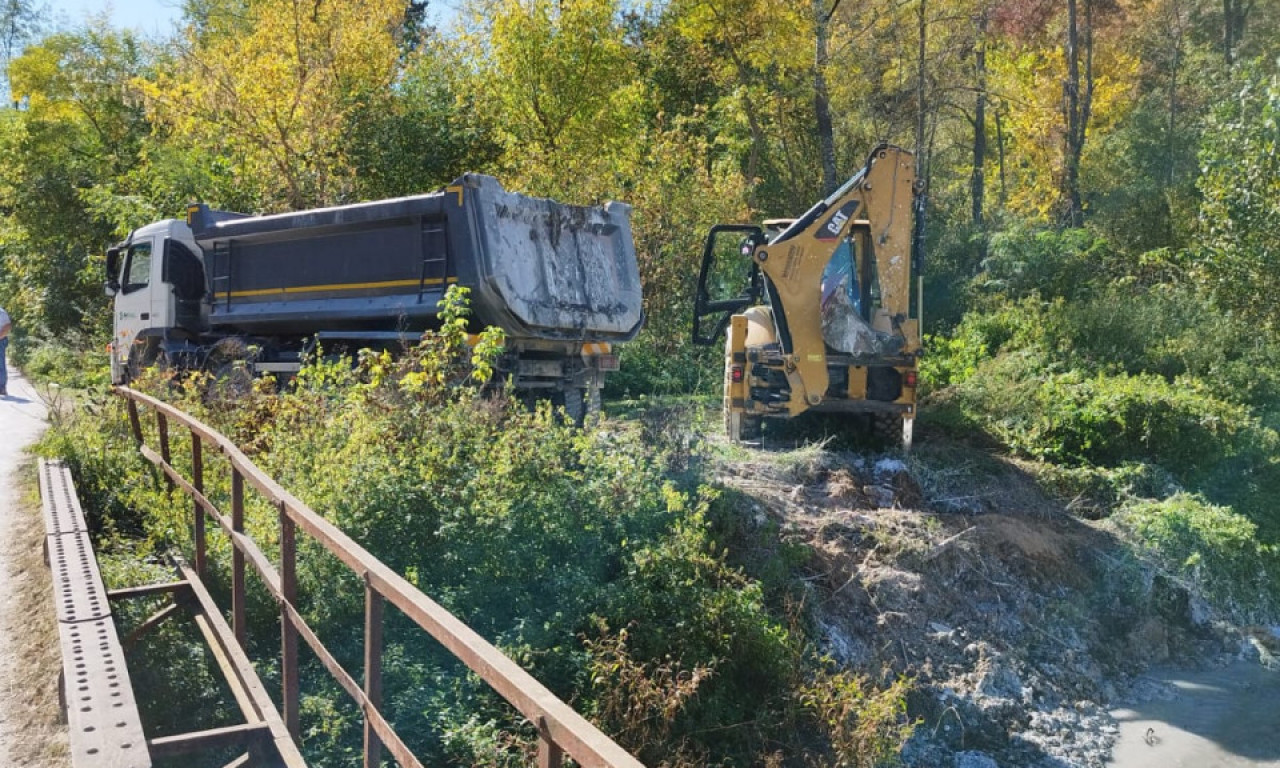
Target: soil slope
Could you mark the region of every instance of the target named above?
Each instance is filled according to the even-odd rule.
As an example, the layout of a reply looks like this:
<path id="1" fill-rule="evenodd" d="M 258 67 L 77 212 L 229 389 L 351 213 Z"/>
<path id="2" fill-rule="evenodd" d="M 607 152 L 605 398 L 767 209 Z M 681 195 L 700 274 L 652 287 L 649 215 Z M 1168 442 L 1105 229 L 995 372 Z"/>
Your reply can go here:
<path id="1" fill-rule="evenodd" d="M 880 676 L 911 675 L 918 684 L 910 709 L 922 719 L 904 757 L 911 766 L 974 768 L 1013 766 L 1100 768 L 1116 756 L 1132 755 L 1130 724 L 1115 714 L 1122 705 L 1133 705 L 1133 722 L 1161 721 L 1157 731 L 1174 743 L 1176 729 L 1158 709 L 1137 703 L 1169 695 L 1173 687 L 1148 676 L 1153 666 L 1212 670 L 1234 662 L 1264 674 L 1253 646 L 1177 584 L 1134 555 L 1106 524 L 1081 520 L 1040 489 L 1032 466 L 940 438 L 923 443 L 908 459 L 806 447 L 766 445 L 764 449 L 725 450 L 717 468 L 721 484 L 743 495 L 742 506 L 758 525 L 779 524 L 785 536 L 809 546 L 813 611 L 830 655 L 846 667 Z M 1233 764 L 1206 759 L 1195 765 L 1270 766 L 1277 755 L 1271 748 Z M 1167 759 L 1119 763 L 1125 768 L 1167 767 L 1173 750 L 1142 744 L 1142 748 Z M 1212 743 L 1213 733 L 1202 728 L 1199 733 Z"/>

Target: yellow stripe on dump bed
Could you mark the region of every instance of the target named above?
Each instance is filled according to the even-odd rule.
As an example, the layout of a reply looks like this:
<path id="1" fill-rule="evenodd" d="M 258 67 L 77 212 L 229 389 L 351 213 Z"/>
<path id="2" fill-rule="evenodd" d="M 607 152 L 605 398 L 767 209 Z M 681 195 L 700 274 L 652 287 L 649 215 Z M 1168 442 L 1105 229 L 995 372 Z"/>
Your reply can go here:
<path id="1" fill-rule="evenodd" d="M 232 298 L 260 296 L 278 294 L 291 294 L 338 291 L 378 288 L 405 287 L 424 285 L 428 286 L 439 285 L 446 282 L 452 284 L 457 282 L 457 278 L 451 277 L 446 280 L 439 278 L 430 278 L 423 280 L 414 279 L 376 282 L 337 284 L 331 284 L 237 291 L 229 292 Z M 223 298 L 228 296 L 228 292 L 217 292 L 214 297 Z"/>

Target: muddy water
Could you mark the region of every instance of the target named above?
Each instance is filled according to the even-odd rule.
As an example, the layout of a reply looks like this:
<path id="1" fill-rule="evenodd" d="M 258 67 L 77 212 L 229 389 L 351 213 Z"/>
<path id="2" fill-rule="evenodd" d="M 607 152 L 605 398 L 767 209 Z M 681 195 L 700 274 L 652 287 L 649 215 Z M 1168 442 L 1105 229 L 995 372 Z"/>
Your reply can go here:
<path id="1" fill-rule="evenodd" d="M 1239 662 L 1222 669 L 1190 672 L 1179 670 L 1152 671 L 1147 676 L 1172 686 L 1175 695 L 1111 711 L 1120 725 L 1119 740 L 1114 747 L 1112 766 L 1119 768 L 1280 768 L 1280 674 L 1254 664 Z"/>

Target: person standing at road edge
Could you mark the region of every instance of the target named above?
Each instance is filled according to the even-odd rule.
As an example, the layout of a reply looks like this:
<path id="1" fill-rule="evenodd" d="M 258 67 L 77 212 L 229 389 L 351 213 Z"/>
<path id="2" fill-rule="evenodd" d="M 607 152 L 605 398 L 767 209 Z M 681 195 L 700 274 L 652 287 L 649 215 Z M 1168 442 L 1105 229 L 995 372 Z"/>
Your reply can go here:
<path id="1" fill-rule="evenodd" d="M 6 356 L 9 336 L 11 329 L 11 320 L 9 316 L 1 306 L 0 309 L 0 397 L 7 397 L 7 369 Z"/>

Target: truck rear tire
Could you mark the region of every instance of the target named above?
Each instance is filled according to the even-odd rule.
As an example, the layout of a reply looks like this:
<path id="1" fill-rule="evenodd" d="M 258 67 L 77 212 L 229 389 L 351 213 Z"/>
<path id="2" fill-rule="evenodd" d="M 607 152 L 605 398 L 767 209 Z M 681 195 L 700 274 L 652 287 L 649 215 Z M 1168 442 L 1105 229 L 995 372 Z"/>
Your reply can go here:
<path id="1" fill-rule="evenodd" d="M 562 394 L 566 418 L 576 427 L 582 427 L 586 419 L 588 408 L 586 387 L 567 387 Z"/>

